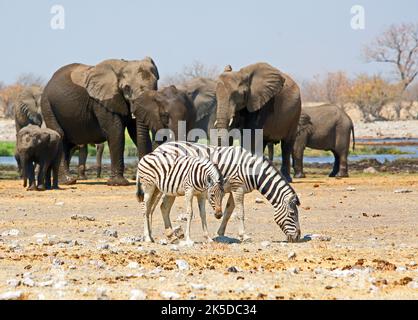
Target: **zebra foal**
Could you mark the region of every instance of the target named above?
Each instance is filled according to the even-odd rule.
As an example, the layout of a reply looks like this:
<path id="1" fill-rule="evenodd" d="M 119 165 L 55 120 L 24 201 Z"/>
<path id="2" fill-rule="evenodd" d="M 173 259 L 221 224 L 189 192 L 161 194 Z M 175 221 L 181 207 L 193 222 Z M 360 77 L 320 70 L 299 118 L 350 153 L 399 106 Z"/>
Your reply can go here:
<path id="1" fill-rule="evenodd" d="M 186 243 L 193 243 L 190 237 L 190 230 L 193 213 L 192 204 L 193 196 L 197 196 L 203 232 L 206 238 L 211 241 L 207 227 L 205 207 L 206 196 L 216 215 L 220 217 L 222 214 L 222 199 L 224 194 L 223 183 L 223 177 L 218 168 L 208 159 L 204 159 L 186 156 L 179 156 L 163 152 L 151 153 L 143 157 L 138 164 L 136 181 L 137 189 L 137 199 L 142 204 L 145 218 L 144 225 L 144 231 L 145 241 L 149 242 L 153 242 L 150 227 L 150 217 L 157 201 L 163 195 L 165 196 L 161 209 L 167 236 L 172 236 L 172 226 L 169 217 L 169 210 L 173 204 L 176 196 L 185 196 L 187 212 L 187 224 L 185 236 Z"/>

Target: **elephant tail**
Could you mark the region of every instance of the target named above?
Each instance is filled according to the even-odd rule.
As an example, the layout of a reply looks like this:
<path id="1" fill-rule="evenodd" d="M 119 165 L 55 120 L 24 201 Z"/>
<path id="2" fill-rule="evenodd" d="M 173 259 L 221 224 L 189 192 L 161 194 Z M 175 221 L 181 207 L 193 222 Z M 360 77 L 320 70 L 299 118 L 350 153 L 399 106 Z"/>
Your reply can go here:
<path id="1" fill-rule="evenodd" d="M 42 115 L 44 119 L 46 126 L 51 129 L 56 131 L 61 137 L 61 140 L 64 136 L 64 132 L 62 128 L 58 122 L 52 109 L 49 99 L 48 100 L 47 95 L 44 91 L 44 94 L 42 94 L 41 101 L 41 107 Z"/>
<path id="2" fill-rule="evenodd" d="M 354 127 L 352 124 L 351 129 L 351 130 L 353 141 L 353 147 L 352 147 L 354 152 L 355 148 L 355 138 Z"/>

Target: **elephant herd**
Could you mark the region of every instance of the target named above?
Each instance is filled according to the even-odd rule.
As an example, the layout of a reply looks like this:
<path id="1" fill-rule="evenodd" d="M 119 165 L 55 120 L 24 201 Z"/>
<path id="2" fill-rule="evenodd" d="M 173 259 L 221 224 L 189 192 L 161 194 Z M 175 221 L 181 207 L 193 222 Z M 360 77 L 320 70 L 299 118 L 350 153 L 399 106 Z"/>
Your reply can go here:
<path id="1" fill-rule="evenodd" d="M 302 109 L 300 89 L 291 77 L 266 63 L 256 63 L 234 71 L 228 65 L 217 79 L 195 78 L 181 85 L 158 88 L 159 73 L 155 63 L 150 57 L 140 60 L 126 60 L 110 59 L 93 66 L 76 63 L 65 66 L 57 70 L 44 88 L 30 87 L 23 91 L 15 103 L 15 114 L 17 138 L 16 159 L 24 179 L 29 179 L 29 189 L 41 189 L 58 186 L 57 182 L 49 183 L 52 169 L 53 178 L 57 178 L 57 162 L 60 163 L 60 182 L 66 184 L 76 183 L 76 178 L 71 176 L 69 166 L 73 149 L 80 148 L 79 177 L 83 178 L 88 144 L 95 144 L 98 148 L 97 165 L 99 177 L 104 143 L 108 143 L 111 161 L 111 172 L 107 185 L 128 185 L 128 180 L 124 176 L 125 129 L 137 147 L 139 159 L 152 151 L 159 130 L 169 128 L 174 135 L 170 138 L 181 140 L 179 124 L 184 120 L 186 133 L 193 129 L 200 129 L 209 136 L 212 129 L 217 129 L 218 137 L 232 129 L 245 130 L 251 134 L 251 151 L 255 152 L 256 130 L 262 128 L 263 150 L 268 146 L 270 159 L 273 159 L 273 145 L 280 142 L 282 153 L 281 173 L 290 182 L 291 154 L 296 178 L 304 177 L 302 160 L 305 147 L 328 150 L 333 151 L 335 162 L 330 176 L 348 177 L 347 160 L 351 132 L 354 140 L 354 131 L 352 121 L 345 112 L 336 106 L 328 105 Z M 38 188 L 34 181 L 34 163 L 38 164 Z M 57 132 L 59 146 L 54 145 L 57 139 L 51 132 Z M 43 121 L 47 128 L 40 128 Z"/>

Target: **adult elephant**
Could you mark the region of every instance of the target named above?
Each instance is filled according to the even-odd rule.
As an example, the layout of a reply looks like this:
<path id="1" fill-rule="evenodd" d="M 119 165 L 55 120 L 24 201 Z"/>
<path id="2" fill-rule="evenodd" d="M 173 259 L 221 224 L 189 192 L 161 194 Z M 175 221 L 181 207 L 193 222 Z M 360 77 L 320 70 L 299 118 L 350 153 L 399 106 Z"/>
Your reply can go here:
<path id="1" fill-rule="evenodd" d="M 132 102 L 132 113 L 138 121 L 145 124 L 152 132 L 153 139 L 158 145 L 170 138 L 177 140 L 186 140 L 188 132 L 195 127 L 196 112 L 192 102 L 184 91 L 178 89 L 174 86 L 169 86 L 157 91 L 149 91 L 145 92 L 137 99 Z M 170 129 L 175 136 L 169 137 L 166 132 L 157 132 L 161 129 Z M 184 133 L 179 126 L 180 120 L 185 122 Z M 163 134 L 158 138 L 158 133 Z"/>
<path id="2" fill-rule="evenodd" d="M 214 124 L 216 120 L 216 81 L 212 79 L 207 78 L 197 77 L 178 86 L 178 88 L 186 92 L 189 97 L 192 101 L 195 107 L 196 111 L 196 119 L 195 128 L 202 129 L 206 133 L 208 138 L 210 134 L 210 130 L 215 128 Z"/>
<path id="3" fill-rule="evenodd" d="M 15 121 L 16 133 L 16 139 L 17 141 L 18 132 L 23 128 L 29 125 L 33 125 L 41 127 L 43 120 L 41 110 L 40 102 L 43 89 L 41 86 L 34 85 L 25 88 L 19 94 L 14 102 L 13 107 Z M 18 172 L 22 175 L 22 168 L 20 156 L 16 147 L 15 153 L 15 157 L 18 167 Z"/>
<path id="4" fill-rule="evenodd" d="M 40 103 L 43 90 L 44 89 L 40 86 L 33 85 L 25 88 L 23 90 L 17 97 L 15 101 L 13 106 L 15 121 L 16 130 L 16 134 L 24 127 L 28 126 L 30 124 L 35 125 L 41 127 L 43 121 L 41 111 L 41 103 Z"/>
<path id="5" fill-rule="evenodd" d="M 133 100 L 137 99 L 142 93 L 148 90 L 156 90 L 159 77 L 157 68 L 153 60 L 148 57 L 142 60 L 131 61 L 112 59 L 104 61 L 94 66 L 90 66 L 76 63 L 65 66 L 56 71 L 46 86 L 43 94 L 41 103 L 42 111 L 46 125 L 59 133 L 63 139 L 63 166 L 66 184 L 75 183 L 76 179 L 71 177 L 69 173 L 69 162 L 72 148 L 77 145 L 82 145 L 92 143 L 97 144 L 108 140 L 111 162 L 111 176 L 108 181 L 108 185 L 129 185 L 128 180 L 124 178 L 124 161 L 123 157 L 125 137 L 124 133 L 126 127 L 131 138 L 137 146 L 139 158 L 151 151 L 151 143 L 148 128 L 143 122 L 132 119 L 130 110 Z"/>
<path id="6" fill-rule="evenodd" d="M 287 180 L 291 182 L 290 171 L 290 157 L 296 136 L 298 122 L 301 110 L 301 104 L 300 89 L 292 78 L 266 63 L 256 63 L 234 72 L 230 66 L 226 67 L 223 73 L 219 76 L 216 87 L 217 109 L 216 129 L 226 129 L 235 128 L 251 130 L 251 151 L 255 153 L 255 129 L 263 129 L 263 150 L 269 142 L 281 142 L 282 154 L 282 160 L 281 171 Z"/>
<path id="7" fill-rule="evenodd" d="M 332 151 L 335 158 L 334 165 L 332 171 L 329 175 L 331 177 L 348 177 L 348 156 L 350 144 L 350 138 L 351 132 L 353 139 L 353 151 L 355 146 L 354 127 L 351 119 L 340 107 L 333 105 L 320 105 L 322 106 L 303 108 L 299 123 L 297 135 L 292 155 L 293 159 L 293 165 L 296 178 L 304 178 L 303 167 L 303 155 L 305 147 L 309 147 L 315 149 Z"/>

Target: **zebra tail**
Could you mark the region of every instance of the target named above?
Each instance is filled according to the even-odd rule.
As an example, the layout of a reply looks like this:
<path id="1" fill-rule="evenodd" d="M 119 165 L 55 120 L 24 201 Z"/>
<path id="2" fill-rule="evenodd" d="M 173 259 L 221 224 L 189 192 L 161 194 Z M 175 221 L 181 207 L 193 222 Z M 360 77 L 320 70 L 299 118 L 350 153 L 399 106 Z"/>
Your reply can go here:
<path id="1" fill-rule="evenodd" d="M 137 187 L 136 196 L 139 203 L 140 201 L 140 203 L 144 201 L 144 192 L 142 188 L 142 185 L 138 178 L 137 179 L 136 185 Z"/>

